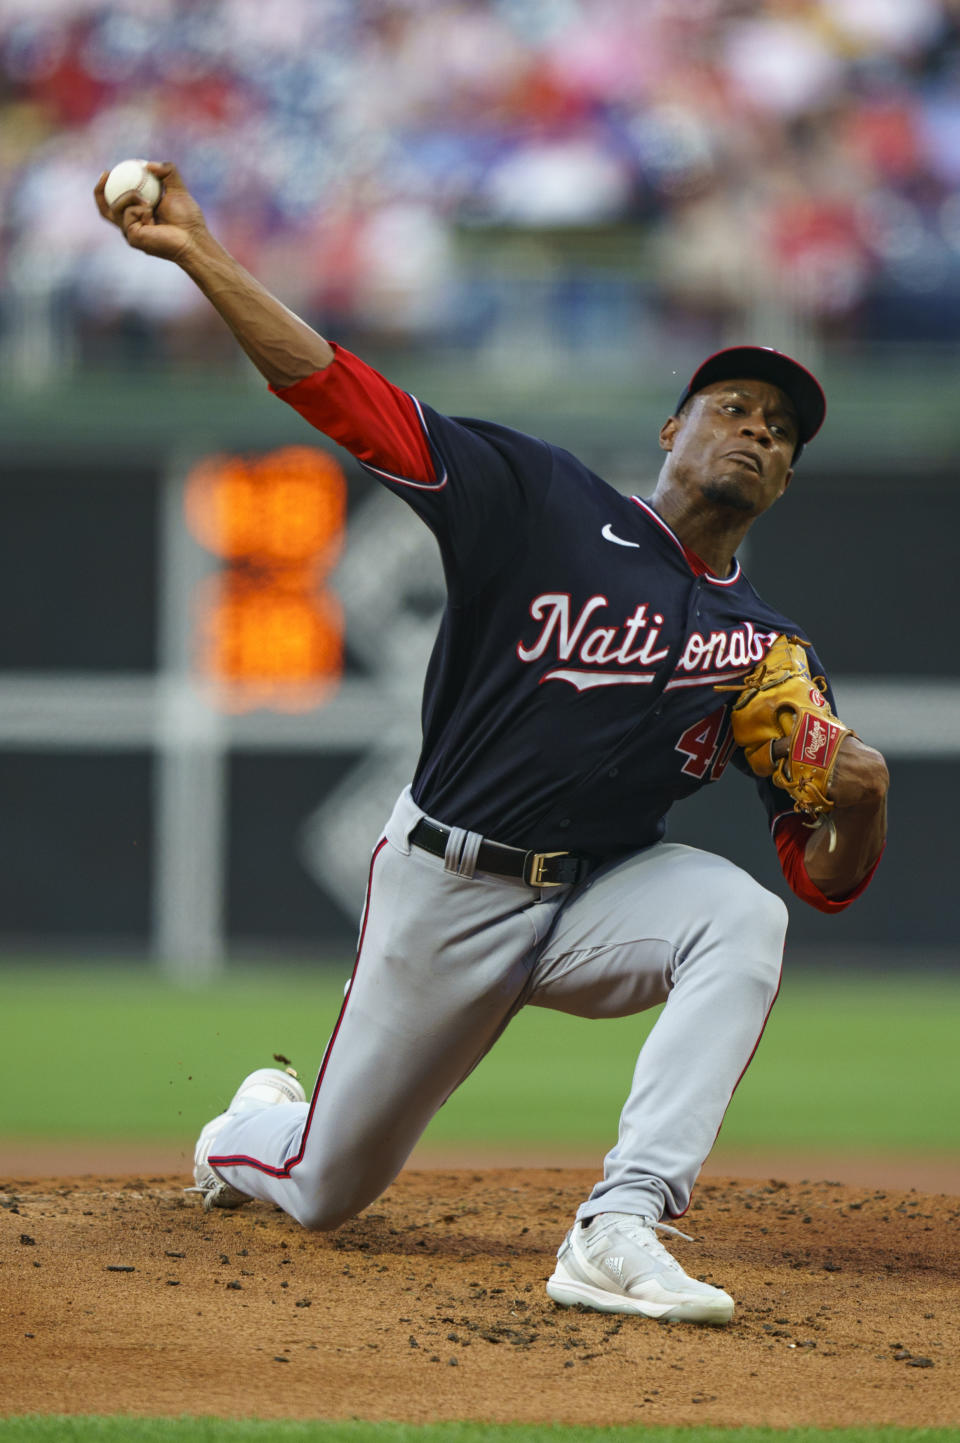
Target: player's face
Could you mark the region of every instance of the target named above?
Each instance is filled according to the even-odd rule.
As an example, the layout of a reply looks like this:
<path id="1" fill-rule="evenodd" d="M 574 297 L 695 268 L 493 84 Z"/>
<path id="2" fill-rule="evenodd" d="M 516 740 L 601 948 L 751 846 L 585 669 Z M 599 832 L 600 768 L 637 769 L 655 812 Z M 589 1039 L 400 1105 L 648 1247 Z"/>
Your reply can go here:
<path id="1" fill-rule="evenodd" d="M 699 493 L 705 500 L 751 516 L 760 515 L 783 493 L 792 477 L 791 461 L 799 439 L 797 414 L 789 398 L 775 385 L 758 379 L 735 379 L 713 383 L 692 396 L 680 416 L 671 417 L 661 430 L 661 446 L 670 453 L 668 472 L 671 485 L 677 485 L 690 494 Z"/>

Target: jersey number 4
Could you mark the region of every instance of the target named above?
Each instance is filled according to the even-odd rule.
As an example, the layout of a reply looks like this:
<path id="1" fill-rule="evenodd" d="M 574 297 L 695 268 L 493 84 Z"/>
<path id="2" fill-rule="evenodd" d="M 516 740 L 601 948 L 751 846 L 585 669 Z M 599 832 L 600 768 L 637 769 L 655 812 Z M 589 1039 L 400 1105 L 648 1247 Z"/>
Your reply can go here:
<path id="1" fill-rule="evenodd" d="M 734 745 L 733 731 L 725 727 L 726 707 L 720 706 L 706 717 L 689 726 L 676 743 L 675 749 L 687 758 L 681 770 L 685 774 L 701 780 L 708 776 L 711 781 L 718 780 L 725 769 Z"/>

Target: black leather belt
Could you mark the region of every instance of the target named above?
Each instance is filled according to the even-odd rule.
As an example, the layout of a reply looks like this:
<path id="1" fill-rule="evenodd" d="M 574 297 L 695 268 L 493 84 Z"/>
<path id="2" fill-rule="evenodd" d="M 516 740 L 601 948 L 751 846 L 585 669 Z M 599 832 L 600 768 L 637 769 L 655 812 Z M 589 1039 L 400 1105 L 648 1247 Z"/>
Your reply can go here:
<path id="1" fill-rule="evenodd" d="M 475 869 L 497 875 L 519 879 L 534 887 L 549 887 L 576 883 L 586 875 L 588 867 L 587 861 L 568 852 L 534 852 L 499 844 L 485 839 L 480 842 Z M 444 857 L 451 829 L 422 817 L 410 834 L 410 842 L 438 857 Z"/>

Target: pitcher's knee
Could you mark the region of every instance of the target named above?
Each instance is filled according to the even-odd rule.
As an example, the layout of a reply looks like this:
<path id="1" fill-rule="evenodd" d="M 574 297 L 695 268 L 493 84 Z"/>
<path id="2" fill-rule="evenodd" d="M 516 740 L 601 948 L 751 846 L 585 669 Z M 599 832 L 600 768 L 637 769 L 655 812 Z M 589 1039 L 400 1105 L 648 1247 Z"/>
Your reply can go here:
<path id="1" fill-rule="evenodd" d="M 716 899 L 712 913 L 712 926 L 726 936 L 741 940 L 752 951 L 771 951 L 779 964 L 788 921 L 788 911 L 782 900 L 740 869 L 731 869 L 724 879 L 724 885 Z"/>
<path id="2" fill-rule="evenodd" d="M 789 917 L 788 909 L 782 899 L 755 883 L 742 920 L 749 936 L 770 951 L 779 969 Z"/>
<path id="3" fill-rule="evenodd" d="M 328 1187 L 317 1190 L 299 1190 L 297 1196 L 286 1209 L 300 1224 L 310 1231 L 325 1232 L 333 1231 L 354 1217 L 373 1200 L 375 1195 L 359 1194 L 354 1190 L 346 1191 Z"/>
<path id="4" fill-rule="evenodd" d="M 331 1207 L 326 1199 L 311 1196 L 297 1199 L 295 1203 L 287 1209 L 297 1222 L 309 1231 L 324 1232 L 335 1230 L 352 1215 L 339 1208 Z"/>
<path id="5" fill-rule="evenodd" d="M 744 894 L 739 909 L 730 917 L 727 935 L 728 954 L 735 958 L 736 971 L 742 980 L 772 997 L 779 986 L 788 916 L 787 908 L 780 898 L 755 883 L 750 892 Z"/>
<path id="6" fill-rule="evenodd" d="M 788 914 L 783 902 L 740 869 L 731 867 L 726 870 L 712 896 L 701 893 L 700 904 L 706 915 L 704 928 L 696 951 L 700 965 L 717 966 L 727 980 L 753 985 L 772 995 L 779 984 Z"/>

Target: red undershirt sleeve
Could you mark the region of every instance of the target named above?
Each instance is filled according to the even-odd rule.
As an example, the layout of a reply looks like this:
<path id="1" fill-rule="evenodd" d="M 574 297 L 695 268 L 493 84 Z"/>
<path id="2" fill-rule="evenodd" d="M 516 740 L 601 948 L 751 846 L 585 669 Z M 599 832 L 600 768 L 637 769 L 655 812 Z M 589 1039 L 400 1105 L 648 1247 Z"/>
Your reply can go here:
<path id="1" fill-rule="evenodd" d="M 801 899 L 823 913 L 841 912 L 866 890 L 878 866 L 882 852 L 866 875 L 856 887 L 840 898 L 828 898 L 813 882 L 808 875 L 805 862 L 805 848 L 810 833 L 800 816 L 794 813 L 785 813 L 774 820 L 774 839 L 783 873 L 790 888 Z"/>
<path id="2" fill-rule="evenodd" d="M 295 409 L 310 425 L 324 433 L 368 466 L 386 473 L 390 477 L 430 486 L 437 481 L 437 470 L 419 407 L 413 397 L 388 381 L 379 372 L 340 346 L 333 345 L 335 357 L 330 365 L 291 385 L 280 389 L 270 386 L 271 391 Z"/>

